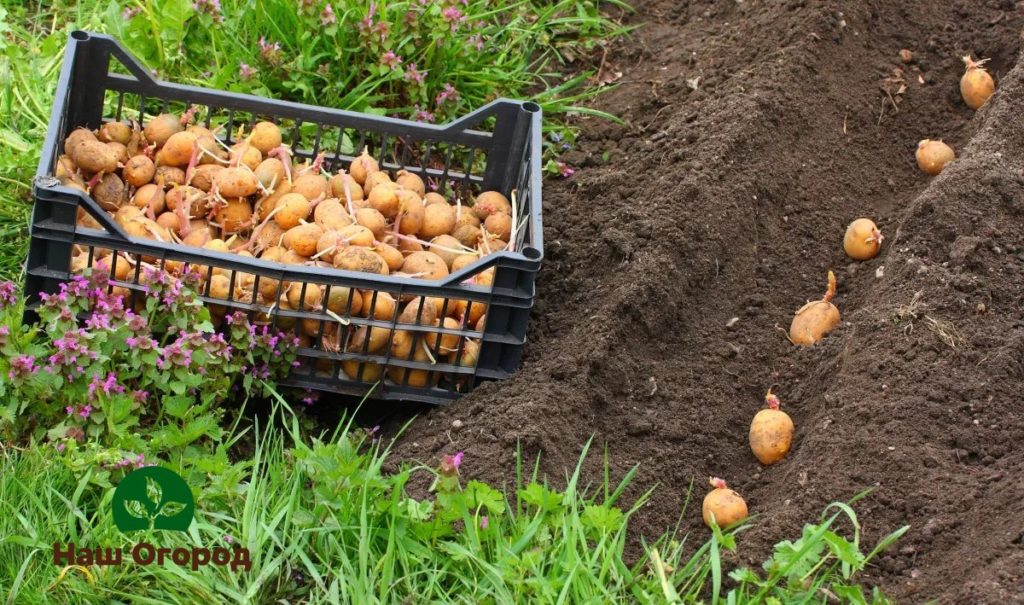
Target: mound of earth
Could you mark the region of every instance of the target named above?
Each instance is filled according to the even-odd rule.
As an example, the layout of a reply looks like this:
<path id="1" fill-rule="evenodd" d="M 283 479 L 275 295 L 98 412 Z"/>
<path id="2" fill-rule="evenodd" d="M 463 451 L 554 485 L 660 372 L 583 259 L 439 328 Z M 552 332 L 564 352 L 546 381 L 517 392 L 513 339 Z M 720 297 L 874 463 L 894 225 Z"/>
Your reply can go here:
<path id="1" fill-rule="evenodd" d="M 585 136 L 564 159 L 580 168 L 573 178 L 545 182 L 545 256 L 523 369 L 506 382 L 486 384 L 455 404 L 420 416 L 397 445 L 397 456 L 427 460 L 458 450 L 466 451 L 465 475 L 500 482 L 511 476 L 517 442 L 551 477 L 562 477 L 592 435 L 598 448 L 607 446 L 615 473 L 641 465 L 631 496 L 657 482 L 654 498 L 637 516 L 636 532 L 650 538 L 675 525 L 692 481 L 701 496 L 708 475 L 724 476 L 759 516 L 755 528 L 741 536 L 741 557 L 756 563 L 781 538 L 794 536 L 832 500 L 846 500 L 868 487 L 875 490 L 858 504 L 867 543 L 908 522 L 912 529 L 865 577 L 903 602 L 1002 603 L 1024 599 L 1024 166 L 1024 67 L 1018 65 L 1024 11 L 1011 1 L 694 1 L 639 1 L 630 21 L 644 26 L 609 52 L 603 69 L 623 72 L 617 86 L 596 104 L 626 120 L 625 127 L 592 118 L 579 121 Z M 760 467 L 746 446 L 749 421 L 772 386 L 798 427 L 793 452 L 776 467 Z M 816 347 L 793 347 L 783 334 L 796 308 L 823 293 L 828 269 L 836 270 L 843 324 Z M 998 93 L 977 113 L 963 104 L 957 87 L 966 54 L 993 59 L 987 66 L 998 82 Z M 851 264 L 840 248 L 845 226 L 860 216 L 873 217 L 887 238 L 877 259 Z M 929 178 L 915 167 L 914 147 L 921 138 L 944 139 L 959 155 L 939 177 Z M 685 515 L 684 528 L 705 536 L 697 509 Z M 593 456 L 586 467 L 596 482 L 601 456 Z"/>

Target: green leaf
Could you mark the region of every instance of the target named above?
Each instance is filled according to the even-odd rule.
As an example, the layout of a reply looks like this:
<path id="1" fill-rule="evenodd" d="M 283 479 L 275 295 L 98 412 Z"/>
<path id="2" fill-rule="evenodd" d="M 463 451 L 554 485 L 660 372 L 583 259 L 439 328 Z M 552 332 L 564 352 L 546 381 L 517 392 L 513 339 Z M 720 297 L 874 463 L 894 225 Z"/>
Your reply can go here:
<path id="1" fill-rule="evenodd" d="M 503 494 L 497 490 L 484 483 L 476 481 L 469 481 L 466 486 L 465 493 L 466 501 L 468 506 L 473 509 L 485 508 L 490 514 L 499 514 L 503 512 L 505 508 L 505 500 Z"/>
<path id="2" fill-rule="evenodd" d="M 621 510 L 616 507 L 611 507 L 600 505 L 587 505 L 584 509 L 581 520 L 585 526 L 604 532 L 615 532 L 620 528 L 625 519 L 625 517 Z"/>
<path id="3" fill-rule="evenodd" d="M 829 588 L 836 596 L 840 598 L 843 603 L 849 603 L 852 605 L 867 605 L 862 589 L 858 586 L 852 585 L 842 585 L 834 584 Z"/>
<path id="4" fill-rule="evenodd" d="M 848 579 L 853 572 L 863 569 L 864 560 L 863 556 L 854 544 L 842 537 L 831 531 L 824 533 L 823 539 L 828 545 L 833 554 L 843 563 L 843 572 L 844 578 Z"/>
<path id="5" fill-rule="evenodd" d="M 141 519 L 149 519 L 149 512 L 146 506 L 142 501 L 136 500 L 127 500 L 124 502 L 127 512 L 132 516 Z"/>
<path id="6" fill-rule="evenodd" d="M 146 479 L 146 490 L 147 496 L 154 507 L 158 506 L 162 499 L 162 489 L 159 483 L 152 478 L 147 476 Z"/>
<path id="7" fill-rule="evenodd" d="M 167 518 L 173 517 L 185 510 L 187 504 L 177 501 L 167 501 L 159 512 L 159 516 L 169 517 Z"/>

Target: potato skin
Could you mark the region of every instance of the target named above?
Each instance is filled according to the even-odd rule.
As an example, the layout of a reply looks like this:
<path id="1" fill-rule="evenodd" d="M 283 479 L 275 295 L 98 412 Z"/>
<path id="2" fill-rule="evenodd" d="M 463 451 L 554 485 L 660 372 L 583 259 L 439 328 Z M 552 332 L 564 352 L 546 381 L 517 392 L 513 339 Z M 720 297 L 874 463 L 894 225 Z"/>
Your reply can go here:
<path id="1" fill-rule="evenodd" d="M 817 342 L 840 323 L 840 314 L 837 308 L 831 303 L 819 300 L 810 302 L 797 311 L 792 321 L 788 336 L 794 344 L 809 346 Z"/>
<path id="2" fill-rule="evenodd" d="M 705 525 L 711 526 L 713 514 L 714 520 L 720 527 L 726 528 L 748 517 L 748 508 L 742 497 L 733 490 L 726 488 L 716 488 L 705 496 L 702 506 L 702 514 Z"/>
<path id="3" fill-rule="evenodd" d="M 772 409 L 762 409 L 755 416 L 751 424 L 749 432 L 749 441 L 752 452 L 762 464 L 767 465 L 775 464 L 783 459 L 791 448 L 794 426 L 792 421 L 788 414 L 780 410 Z"/>

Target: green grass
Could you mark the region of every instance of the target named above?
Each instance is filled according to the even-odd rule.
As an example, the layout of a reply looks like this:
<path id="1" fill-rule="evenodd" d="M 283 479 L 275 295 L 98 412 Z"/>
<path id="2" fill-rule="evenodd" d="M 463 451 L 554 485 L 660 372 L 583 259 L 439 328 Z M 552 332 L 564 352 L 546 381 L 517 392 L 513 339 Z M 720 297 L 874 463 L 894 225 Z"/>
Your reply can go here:
<path id="1" fill-rule="evenodd" d="M 158 532 L 124 535 L 115 528 L 109 511 L 113 488 L 96 477 L 104 473 L 88 445 L 59 453 L 36 447 L 0 451 L 0 596 L 10 603 L 397 603 L 418 602 L 493 603 L 699 603 L 830 602 L 829 594 L 846 603 L 885 602 L 879 594 L 865 596 L 855 576 L 881 550 L 906 530 L 896 531 L 866 555 L 861 552 L 857 517 L 847 504 L 836 503 L 818 523 L 808 525 L 799 540 L 781 542 L 763 570 L 729 569 L 725 552 L 735 550 L 742 527 L 692 540 L 673 531 L 644 546 L 640 560 L 630 563 L 625 556 L 629 520 L 653 493 L 626 505 L 621 496 L 634 475 L 585 486 L 580 470 L 588 449 L 557 491 L 529 468 L 518 471 L 514 488 L 505 494 L 477 481 L 464 482 L 426 465 L 404 464 L 395 474 L 383 472 L 390 448 L 347 422 L 319 440 L 301 434 L 299 420 L 283 404 L 274 426 L 238 429 L 206 457 L 170 458 L 161 462 L 188 477 L 197 496 L 197 517 L 188 533 Z M 228 547 L 228 541 L 251 550 L 250 570 L 210 565 L 193 570 L 172 565 L 141 567 L 126 559 L 120 567 L 67 568 L 52 563 L 53 543 L 110 547 L 129 546 L 141 540 L 164 547 Z M 409 484 L 435 478 L 437 489 L 425 497 L 413 498 Z M 246 443 L 251 455 L 239 462 L 229 463 L 228 448 L 235 442 Z M 841 526 L 853 529 L 850 539 L 837 534 Z M 482 463 L 466 459 L 462 471 Z"/>

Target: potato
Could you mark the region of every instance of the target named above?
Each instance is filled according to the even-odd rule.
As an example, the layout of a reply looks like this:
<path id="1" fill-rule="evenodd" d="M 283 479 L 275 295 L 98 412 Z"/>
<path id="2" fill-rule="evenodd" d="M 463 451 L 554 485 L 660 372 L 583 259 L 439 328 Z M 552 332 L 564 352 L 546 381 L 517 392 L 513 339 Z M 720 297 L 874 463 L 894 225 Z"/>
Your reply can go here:
<path id="1" fill-rule="evenodd" d="M 179 118 L 171 114 L 162 114 L 153 118 L 146 124 L 143 132 L 147 141 L 152 144 L 156 144 L 158 148 L 163 145 L 175 134 L 183 131 L 184 127 Z"/>
<path id="2" fill-rule="evenodd" d="M 512 220 L 509 215 L 502 212 L 495 212 L 487 217 L 484 222 L 484 227 L 487 232 L 493 235 L 498 239 L 508 241 L 511 234 Z"/>
<path id="3" fill-rule="evenodd" d="M 75 148 L 80 144 L 87 141 L 98 142 L 96 135 L 90 130 L 84 127 L 80 127 L 71 132 L 65 140 L 64 149 L 65 154 L 70 156 Z"/>
<path id="4" fill-rule="evenodd" d="M 358 290 L 340 286 L 331 286 L 327 298 L 327 308 L 332 312 L 340 316 L 347 316 L 357 315 L 362 308 L 363 299 Z"/>
<path id="5" fill-rule="evenodd" d="M 308 218 L 310 211 L 310 203 L 308 199 L 301 195 L 296 193 L 288 193 L 279 199 L 274 210 L 274 220 L 282 229 L 287 230 L 297 225 L 303 220 Z"/>
<path id="6" fill-rule="evenodd" d="M 503 251 L 507 248 L 508 244 L 506 241 L 499 238 L 495 235 L 487 233 L 488 234 L 481 233 L 479 240 L 479 244 L 485 255 L 494 254 Z"/>
<path id="7" fill-rule="evenodd" d="M 163 212 L 157 216 L 156 223 L 169 231 L 176 233 L 180 231 L 180 225 L 181 221 L 179 216 L 173 212 Z"/>
<path id="8" fill-rule="evenodd" d="M 121 165 L 128 161 L 129 157 L 127 147 L 120 143 L 114 141 L 105 143 L 108 147 L 114 151 L 118 162 Z"/>
<path id="9" fill-rule="evenodd" d="M 416 241 L 408 239 L 402 239 L 395 242 L 389 237 L 387 244 L 396 246 L 401 253 L 405 256 L 417 252 L 421 252 L 424 250 L 423 246 Z"/>
<path id="10" fill-rule="evenodd" d="M 474 326 L 474 330 L 478 332 L 484 332 L 486 325 L 486 320 L 487 316 L 485 312 L 475 323 Z"/>
<path id="11" fill-rule="evenodd" d="M 391 321 L 396 319 L 397 303 L 394 297 L 387 292 L 379 291 L 366 291 L 362 293 L 362 304 L 360 315 L 384 321 Z"/>
<path id="12" fill-rule="evenodd" d="M 289 303 L 294 309 L 301 310 L 309 310 L 319 308 L 322 297 L 322 290 L 317 284 L 311 283 L 292 282 L 286 294 Z"/>
<path id="13" fill-rule="evenodd" d="M 254 243 L 254 249 L 258 253 L 271 247 L 280 245 L 285 231 L 278 226 L 275 221 L 268 221 L 253 231 L 252 239 Z"/>
<path id="14" fill-rule="evenodd" d="M 164 211 L 165 207 L 165 194 L 162 188 L 154 184 L 147 184 L 138 188 L 132 198 L 132 204 L 137 207 L 144 209 L 148 207 L 152 209 L 154 215 L 158 215 Z"/>
<path id="15" fill-rule="evenodd" d="M 435 244 L 428 249 L 442 259 L 451 272 L 454 260 L 458 257 L 466 255 L 460 252 L 461 244 L 458 240 L 449 235 L 441 235 L 432 239 L 429 243 Z"/>
<path id="16" fill-rule="evenodd" d="M 373 327 L 361 326 L 352 331 L 347 348 L 346 349 L 350 352 L 366 353 L 371 354 L 381 353 L 390 343 L 390 329 L 381 327 Z"/>
<path id="17" fill-rule="evenodd" d="M 387 369 L 388 378 L 394 382 L 401 385 L 405 385 L 417 388 L 425 388 L 436 385 L 440 378 L 440 373 L 428 370 L 406 368 L 398 366 L 389 366 Z M 416 347 L 413 352 L 413 361 L 427 362 L 431 361 L 427 352 L 421 345 Z"/>
<path id="18" fill-rule="evenodd" d="M 180 186 L 172 189 L 165 194 L 165 202 L 168 209 L 177 210 L 179 205 L 186 204 L 190 218 L 204 216 L 209 210 L 207 195 L 199 189 L 189 186 Z"/>
<path id="19" fill-rule="evenodd" d="M 63 182 L 63 181 L 76 178 L 77 167 L 72 159 L 67 155 L 63 155 L 59 157 L 55 167 L 54 176 Z"/>
<path id="20" fill-rule="evenodd" d="M 226 198 L 235 197 L 247 197 L 255 194 L 258 190 L 258 186 L 256 178 L 253 173 L 244 168 L 236 167 L 220 170 L 214 175 L 213 183 L 220 195 Z"/>
<path id="21" fill-rule="evenodd" d="M 243 141 L 232 146 L 228 154 L 230 159 L 231 164 L 241 168 L 247 168 L 251 171 L 255 170 L 263 160 L 263 156 L 258 149 Z"/>
<path id="22" fill-rule="evenodd" d="M 388 224 L 387 220 L 379 211 L 374 208 L 363 208 L 356 211 L 355 216 L 356 223 L 371 231 L 376 239 L 382 239 L 388 231 Z"/>
<path id="23" fill-rule="evenodd" d="M 113 173 L 118 167 L 117 152 L 106 144 L 93 139 L 94 140 L 83 140 L 70 150 L 71 158 L 80 169 L 89 174 L 95 174 L 100 172 Z"/>
<path id="24" fill-rule="evenodd" d="M 478 363 L 480 351 L 480 344 L 476 341 L 471 339 L 467 339 L 461 344 L 461 348 L 457 346 L 454 351 L 448 355 L 448 361 L 454 365 L 466 367 L 475 367 Z"/>
<path id="25" fill-rule="evenodd" d="M 470 326 L 475 325 L 486 312 L 488 308 L 486 304 L 478 301 L 456 300 L 454 306 L 454 316 L 465 321 L 465 325 Z"/>
<path id="26" fill-rule="evenodd" d="M 328 230 L 323 232 L 317 241 L 315 254 L 319 260 L 333 264 L 335 254 L 348 246 L 348 241 L 336 230 Z"/>
<path id="27" fill-rule="evenodd" d="M 278 158 L 267 158 L 260 163 L 253 172 L 264 189 L 271 190 L 287 179 L 287 176 L 284 164 Z"/>
<path id="28" fill-rule="evenodd" d="M 421 197 L 413 191 L 402 188 L 396 190 L 399 202 L 399 208 L 396 220 L 399 224 L 399 232 L 406 235 L 413 235 L 420 231 L 424 218 L 424 205 Z"/>
<path id="29" fill-rule="evenodd" d="M 416 297 L 406 304 L 398 318 L 399 323 L 414 325 L 423 325 L 425 326 L 434 325 L 437 319 L 436 308 L 435 304 L 431 301 L 425 301 L 423 297 Z"/>
<path id="30" fill-rule="evenodd" d="M 195 167 L 191 178 L 190 185 L 205 192 L 210 192 L 212 188 L 214 176 L 225 168 L 218 164 L 203 164 Z"/>
<path id="31" fill-rule="evenodd" d="M 450 273 L 455 273 L 479 260 L 479 257 L 473 254 L 462 254 L 455 257 L 452 261 L 450 269 Z"/>
<path id="32" fill-rule="evenodd" d="M 125 164 L 122 174 L 126 182 L 133 187 L 140 188 L 146 185 L 152 181 L 155 175 L 156 169 L 154 162 L 148 157 L 144 155 L 137 155 L 130 158 Z"/>
<path id="33" fill-rule="evenodd" d="M 429 240 L 437 236 L 451 233 L 456 224 L 456 209 L 448 204 L 433 203 L 425 206 L 423 220 L 420 228 L 417 233 L 421 239 Z"/>
<path id="34" fill-rule="evenodd" d="M 193 229 L 182 239 L 182 243 L 187 246 L 202 248 L 210 241 L 213 239 L 210 229 L 207 227 L 197 229 Z"/>
<path id="35" fill-rule="evenodd" d="M 702 514 L 705 524 L 710 527 L 713 522 L 724 528 L 731 526 L 745 519 L 748 515 L 747 505 L 739 494 L 728 488 L 724 480 L 716 478 L 711 478 L 711 483 L 714 489 L 705 496 L 702 506 Z"/>
<path id="36" fill-rule="evenodd" d="M 154 175 L 153 182 L 159 185 L 165 189 L 169 189 L 175 186 L 184 185 L 186 176 L 185 173 L 181 168 L 169 166 L 157 166 Z"/>
<path id="37" fill-rule="evenodd" d="M 374 383 L 380 380 L 383 373 L 383 366 L 374 363 L 364 362 L 354 359 L 341 361 L 341 367 L 346 376 L 354 380 L 365 383 Z"/>
<path id="38" fill-rule="evenodd" d="M 431 191 L 424 194 L 424 201 L 425 205 L 442 204 L 446 205 L 450 205 L 444 196 L 434 191 Z"/>
<path id="39" fill-rule="evenodd" d="M 254 209 L 257 214 L 259 222 L 264 222 L 274 209 L 281 198 L 290 193 L 290 183 L 286 180 L 278 185 L 272 194 L 262 198 L 256 202 Z"/>
<path id="40" fill-rule="evenodd" d="M 383 216 L 389 220 L 393 219 L 397 215 L 400 203 L 396 187 L 389 185 L 375 187 L 369 194 L 366 199 L 368 203 L 369 207 L 373 208 L 380 212 Z"/>
<path id="41" fill-rule="evenodd" d="M 364 148 L 361 155 L 353 159 L 349 171 L 354 180 L 361 185 L 365 184 L 367 179 L 370 175 L 379 171 L 379 166 L 377 161 L 368 153 L 368 149 Z"/>
<path id="42" fill-rule="evenodd" d="M 310 258 L 299 254 L 293 250 L 287 248 L 285 252 L 281 257 L 280 261 L 287 264 L 293 264 L 304 265 L 310 262 Z"/>
<path id="43" fill-rule="evenodd" d="M 482 236 L 480 228 L 466 224 L 453 228 L 452 236 L 456 239 L 463 245 L 474 249 Z"/>
<path id="44" fill-rule="evenodd" d="M 349 246 L 341 250 L 334 253 L 333 263 L 336 268 L 352 271 L 372 273 L 385 275 L 389 273 L 388 267 L 383 258 L 368 248 L 355 246 Z"/>
<path id="45" fill-rule="evenodd" d="M 103 142 L 115 142 L 127 146 L 132 137 L 132 130 L 130 126 L 123 122 L 112 121 L 103 124 L 100 128 L 98 134 L 98 139 Z"/>
<path id="46" fill-rule="evenodd" d="M 208 295 L 209 297 L 223 300 L 227 300 L 231 292 L 231 282 L 228 276 L 221 274 L 215 274 L 210 277 Z"/>
<path id="47" fill-rule="evenodd" d="M 402 272 L 408 274 L 427 280 L 432 280 L 441 279 L 449 275 L 448 267 L 444 260 L 435 253 L 423 251 L 424 252 L 415 252 L 406 257 L 402 267 Z"/>
<path id="48" fill-rule="evenodd" d="M 789 339 L 795 344 L 808 346 L 812 345 L 822 338 L 839 324 L 841 319 L 840 312 L 831 302 L 836 290 L 836 281 L 833 272 L 829 271 L 828 276 L 828 287 L 825 295 L 822 300 L 808 302 L 795 313 L 789 332 Z"/>
<path id="49" fill-rule="evenodd" d="M 191 132 L 183 131 L 171 135 L 157 154 L 156 159 L 157 163 L 165 165 L 175 166 L 181 168 L 188 166 L 195 148 L 197 140 L 197 136 Z"/>
<path id="50" fill-rule="evenodd" d="M 126 201 L 127 195 L 127 188 L 121 179 L 115 174 L 105 174 L 99 182 L 92 188 L 91 195 L 106 211 L 114 211 L 118 208 Z"/>
<path id="51" fill-rule="evenodd" d="M 268 152 L 282 144 L 282 134 L 279 126 L 271 122 L 266 121 L 262 121 L 255 124 L 248 138 L 249 143 L 258 150 L 265 156 Z"/>
<path id="52" fill-rule="evenodd" d="M 755 416 L 751 424 L 748 437 L 751 449 L 757 459 L 764 465 L 771 465 L 783 459 L 790 450 L 794 429 L 793 423 L 789 415 L 779 409 L 780 403 L 777 397 L 769 390 L 765 398 L 768 408 L 760 410 Z"/>
<path id="53" fill-rule="evenodd" d="M 221 224 L 222 232 L 226 235 L 235 234 L 242 231 L 247 231 L 252 228 L 252 218 L 253 214 L 251 205 L 247 198 L 241 197 L 237 198 L 227 198 L 227 205 L 219 209 L 218 216 Z"/>
<path id="54" fill-rule="evenodd" d="M 393 182 L 387 172 L 382 171 L 371 174 L 366 181 L 363 185 L 364 198 L 369 198 L 369 194 L 375 189 L 382 186 L 398 187 Z"/>
<path id="55" fill-rule="evenodd" d="M 425 194 L 425 186 L 422 178 L 418 175 L 405 170 L 399 170 L 396 174 L 395 182 L 405 188 L 415 192 L 421 199 Z"/>
<path id="56" fill-rule="evenodd" d="M 346 204 L 350 196 L 353 201 L 364 200 L 364 193 L 360 184 L 349 174 L 341 172 L 330 178 L 330 187 L 333 195 Z"/>
<path id="57" fill-rule="evenodd" d="M 214 135 L 205 133 L 201 134 L 197 132 L 197 139 L 196 144 L 201 152 L 198 162 L 199 165 L 218 165 L 224 167 L 227 163 L 230 156 L 229 152 L 220 145 Z"/>
<path id="58" fill-rule="evenodd" d="M 400 251 L 391 245 L 380 242 L 376 242 L 373 248 L 385 261 L 390 272 L 399 271 L 404 263 L 404 257 Z"/>
<path id="59" fill-rule="evenodd" d="M 350 225 L 338 230 L 339 233 L 350 246 L 359 246 L 369 248 L 374 245 L 374 237 L 372 232 L 364 226 L 358 225 Z"/>
<path id="60" fill-rule="evenodd" d="M 420 340 L 419 336 L 404 330 L 397 330 L 391 340 L 390 350 L 392 358 L 403 359 L 410 359 L 414 343 L 419 344 Z"/>
<path id="61" fill-rule="evenodd" d="M 459 343 L 459 336 L 452 334 L 444 334 L 433 332 L 429 332 L 424 335 L 425 341 L 431 352 L 440 355 L 444 355 L 456 351 Z M 453 318 L 449 317 L 445 317 L 439 325 L 442 328 L 455 330 L 460 328 L 459 322 Z"/>
<path id="62" fill-rule="evenodd" d="M 496 212 L 502 212 L 511 215 L 511 205 L 508 199 L 502 193 L 495 191 L 487 191 L 480 194 L 476 199 L 472 207 L 474 214 L 481 220 L 485 220 L 487 217 Z"/>
<path id="63" fill-rule="evenodd" d="M 284 246 L 293 250 L 298 254 L 304 256 L 311 256 L 318 252 L 318 242 L 324 234 L 323 229 L 319 226 L 312 223 L 298 225 L 286 231 L 282 243 Z"/>
<path id="64" fill-rule="evenodd" d="M 314 222 L 326 231 L 339 230 L 354 223 L 354 222 L 340 202 L 335 199 L 329 199 L 318 204 L 314 210 L 313 216 Z"/>
<path id="65" fill-rule="evenodd" d="M 314 174 L 307 174 L 293 179 L 291 191 L 303 195 L 310 201 L 327 198 L 330 194 L 330 187 L 326 178 L 320 175 Z"/>

